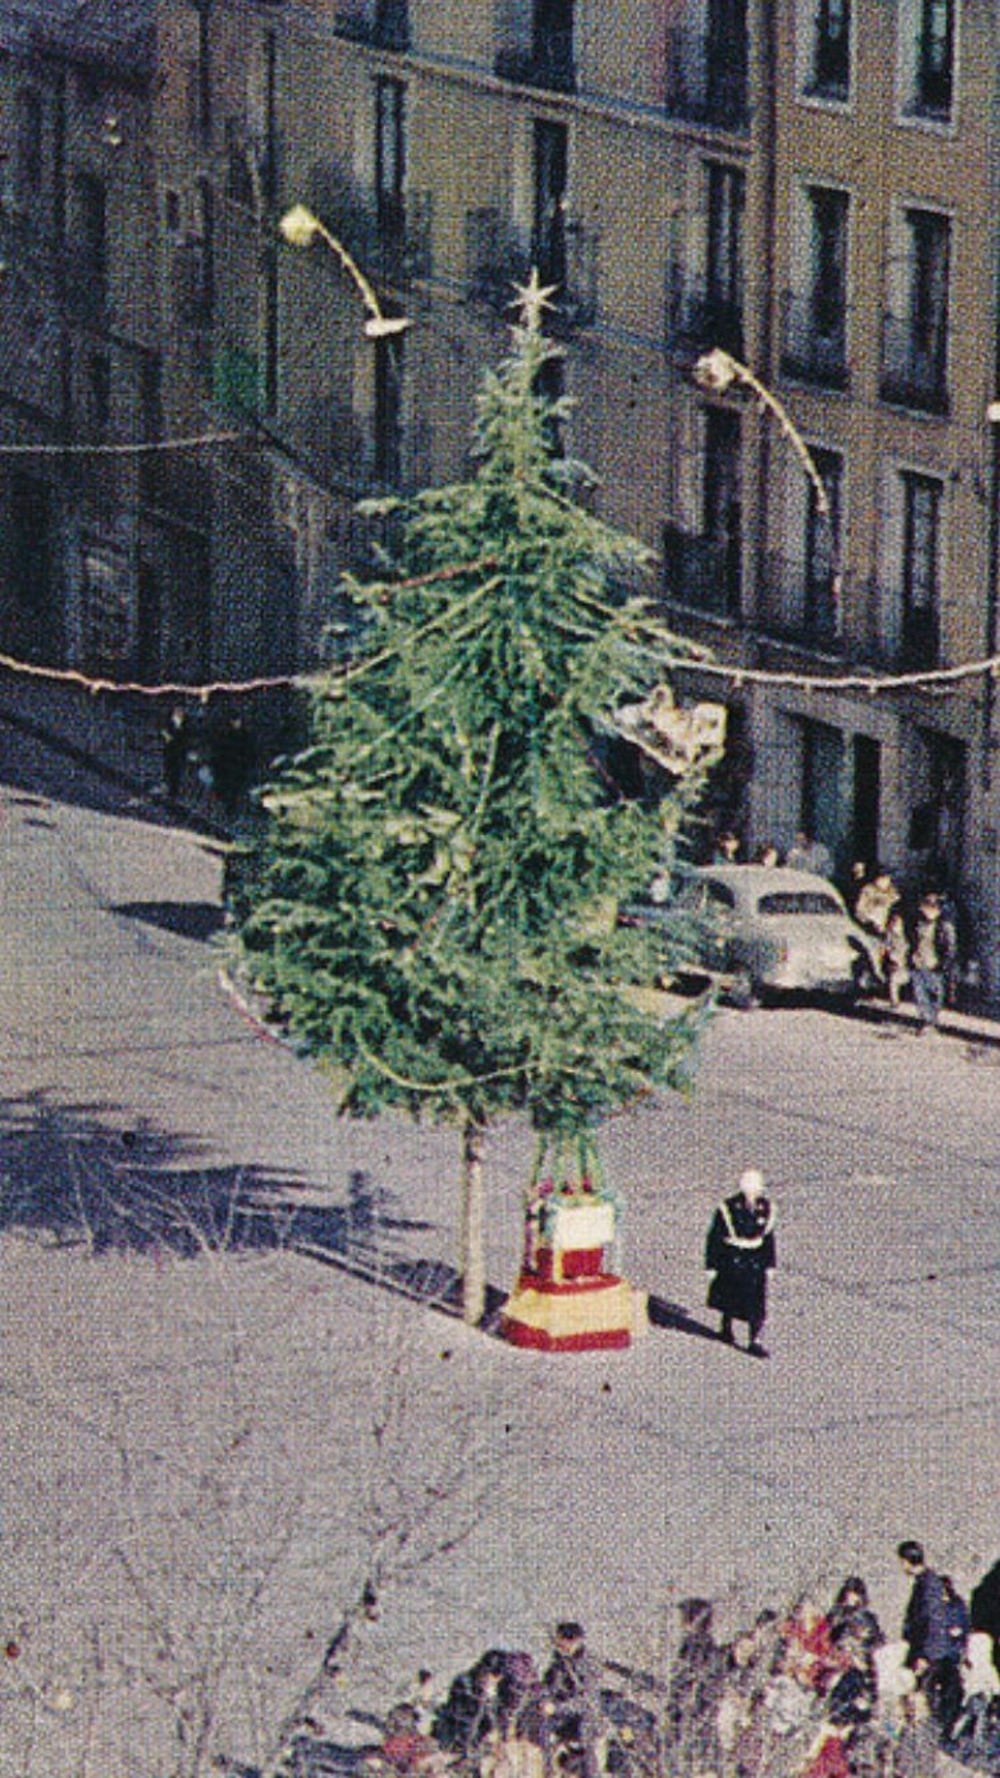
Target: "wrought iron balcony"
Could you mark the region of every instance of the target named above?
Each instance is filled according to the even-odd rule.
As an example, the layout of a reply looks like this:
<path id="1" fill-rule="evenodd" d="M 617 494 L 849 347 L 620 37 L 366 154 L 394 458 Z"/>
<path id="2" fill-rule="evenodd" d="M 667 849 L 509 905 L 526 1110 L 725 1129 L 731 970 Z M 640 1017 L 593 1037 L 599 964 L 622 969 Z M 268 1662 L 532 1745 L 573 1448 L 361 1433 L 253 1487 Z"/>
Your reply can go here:
<path id="1" fill-rule="evenodd" d="M 518 84 L 562 92 L 573 92 L 577 89 L 573 29 L 567 28 L 536 32 L 531 44 L 526 46 L 508 45 L 499 49 L 496 56 L 495 71 L 498 77 Z"/>
<path id="2" fill-rule="evenodd" d="M 940 325 L 931 330 L 917 328 L 911 320 L 888 314 L 883 317 L 882 349 L 879 391 L 881 398 L 888 403 L 942 416 L 949 411 L 949 394 L 947 380 L 947 330 L 943 317 Z"/>
<path id="3" fill-rule="evenodd" d="M 841 654 L 845 649 L 841 628 L 844 589 L 835 589 L 832 574 L 811 572 L 807 563 L 778 552 L 770 552 L 767 557 L 757 599 L 756 625 L 765 636 L 824 654 Z"/>
<path id="4" fill-rule="evenodd" d="M 668 30 L 666 48 L 665 109 L 670 116 L 739 133 L 745 132 L 749 122 L 748 49 L 745 28 L 735 27 L 727 33 L 697 31 L 682 26 Z"/>
<path id="5" fill-rule="evenodd" d="M 782 371 L 787 377 L 833 389 L 844 389 L 848 386 L 847 337 L 848 310 L 838 291 L 819 289 L 808 296 L 786 291 L 783 300 Z"/>
<path id="6" fill-rule="evenodd" d="M 689 608 L 711 616 L 732 618 L 739 615 L 741 600 L 740 541 L 737 537 L 724 543 L 709 535 L 692 533 L 669 523 L 663 531 L 663 591 L 666 602 Z"/>
<path id="7" fill-rule="evenodd" d="M 672 266 L 668 273 L 666 317 L 666 343 L 669 350 L 683 352 L 720 347 L 742 359 L 744 348 L 743 311 L 739 300 L 722 296 L 711 279 L 692 277 L 682 267 Z"/>

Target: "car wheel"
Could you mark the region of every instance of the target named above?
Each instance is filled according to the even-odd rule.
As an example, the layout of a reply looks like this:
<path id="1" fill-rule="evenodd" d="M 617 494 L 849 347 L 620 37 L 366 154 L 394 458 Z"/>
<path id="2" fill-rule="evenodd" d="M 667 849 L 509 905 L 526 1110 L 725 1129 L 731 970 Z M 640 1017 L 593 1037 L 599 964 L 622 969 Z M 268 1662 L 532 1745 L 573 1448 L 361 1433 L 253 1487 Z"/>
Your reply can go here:
<path id="1" fill-rule="evenodd" d="M 741 1010 L 748 1011 L 758 1009 L 762 1002 L 762 988 L 760 983 L 748 973 L 742 973 L 734 978 L 730 992 L 730 996 L 734 1005 Z"/>

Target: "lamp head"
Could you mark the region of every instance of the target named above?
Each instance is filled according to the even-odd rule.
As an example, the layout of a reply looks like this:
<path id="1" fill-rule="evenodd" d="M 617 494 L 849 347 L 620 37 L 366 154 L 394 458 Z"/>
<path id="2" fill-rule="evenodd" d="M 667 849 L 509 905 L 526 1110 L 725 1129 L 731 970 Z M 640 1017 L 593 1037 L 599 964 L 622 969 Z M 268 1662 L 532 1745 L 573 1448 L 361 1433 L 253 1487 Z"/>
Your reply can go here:
<path id="1" fill-rule="evenodd" d="M 729 388 L 736 376 L 736 368 L 729 354 L 719 347 L 699 357 L 693 368 L 693 377 L 697 384 L 709 393 L 722 394 Z"/>
<path id="2" fill-rule="evenodd" d="M 282 216 L 279 223 L 279 229 L 283 238 L 292 246 L 308 248 L 321 230 L 319 219 L 305 205 L 297 204 Z"/>
<path id="3" fill-rule="evenodd" d="M 405 317 L 390 317 L 380 315 L 368 317 L 364 324 L 364 333 L 367 338 L 374 340 L 400 335 L 412 325 L 410 319 Z"/>

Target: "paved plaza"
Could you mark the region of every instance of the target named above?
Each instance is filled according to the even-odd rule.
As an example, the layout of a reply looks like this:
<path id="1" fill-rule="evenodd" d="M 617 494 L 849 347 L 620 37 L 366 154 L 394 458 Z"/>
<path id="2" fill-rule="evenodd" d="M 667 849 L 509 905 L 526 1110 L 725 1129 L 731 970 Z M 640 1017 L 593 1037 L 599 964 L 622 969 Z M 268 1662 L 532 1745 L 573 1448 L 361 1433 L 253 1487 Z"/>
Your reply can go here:
<path id="1" fill-rule="evenodd" d="M 384 1708 L 425 1664 L 445 1677 L 493 1643 L 541 1650 L 556 1617 L 580 1616 L 601 1653 L 645 1666 L 662 1663 L 678 1596 L 701 1591 L 716 1599 L 723 1630 L 808 1585 L 826 1592 L 849 1570 L 864 1573 L 883 1621 L 895 1629 L 906 1597 L 894 1545 L 914 1535 L 965 1590 L 998 1554 L 1000 1048 L 848 1020 L 809 1007 L 719 1015 L 708 1033 L 694 1099 L 641 1104 L 606 1129 L 604 1160 L 626 1200 L 625 1272 L 650 1295 L 650 1329 L 627 1353 L 553 1357 L 517 1352 L 451 1314 L 458 1180 L 457 1135 L 389 1119 L 363 1126 L 337 1118 L 335 1085 L 251 1022 L 219 984 L 219 848 L 7 730 L 0 755 L 0 969 L 5 1011 L 2 1116 L 0 1638 L 18 1647 L 4 1667 L 0 1735 L 8 1762 L 34 1696 L 38 1742 L 57 1763 L 73 1736 L 120 1762 L 124 1717 L 142 1778 L 202 1642 L 246 1648 L 218 1690 L 228 1752 L 256 1759 L 375 1558 L 384 1581 L 379 1618 L 357 1635 L 347 1708 Z M 768 1174 L 778 1204 L 778 1263 L 765 1364 L 720 1345 L 704 1303 L 703 1234 L 715 1200 L 751 1162 Z M 496 1293 L 514 1283 L 530 1138 L 516 1123 L 490 1134 L 487 1275 Z"/>

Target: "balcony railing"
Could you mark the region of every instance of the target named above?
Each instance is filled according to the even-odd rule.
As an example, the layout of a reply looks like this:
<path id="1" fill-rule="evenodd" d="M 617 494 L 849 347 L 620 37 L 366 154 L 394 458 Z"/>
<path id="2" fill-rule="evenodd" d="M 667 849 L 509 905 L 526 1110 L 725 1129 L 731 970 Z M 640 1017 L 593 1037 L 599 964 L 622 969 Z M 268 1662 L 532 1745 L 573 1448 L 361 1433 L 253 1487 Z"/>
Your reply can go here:
<path id="1" fill-rule="evenodd" d="M 339 35 L 386 51 L 405 52 L 410 46 L 409 0 L 382 0 L 377 4 L 360 0 L 342 0 L 335 16 L 335 29 Z"/>
<path id="2" fill-rule="evenodd" d="M 739 614 L 741 599 L 740 548 L 738 538 L 723 543 L 708 535 L 691 533 L 668 523 L 663 531 L 663 589 L 665 601 L 717 617 L 734 617 Z"/>
<path id="3" fill-rule="evenodd" d="M 741 359 L 744 349 L 743 310 L 739 300 L 722 296 L 708 279 L 690 276 L 683 268 L 672 266 L 668 273 L 666 316 L 666 342 L 669 350 L 677 351 L 700 350 L 718 346 Z"/>
<path id="4" fill-rule="evenodd" d="M 843 591 L 835 588 L 832 575 L 810 573 L 808 565 L 778 552 L 770 552 L 766 560 L 757 602 L 757 627 L 769 637 L 825 654 L 844 653 L 844 643 L 841 631 Z"/>
<path id="5" fill-rule="evenodd" d="M 741 133 L 747 128 L 749 117 L 747 38 L 745 30 L 735 30 L 725 38 L 717 34 L 677 26 L 667 32 L 664 104 L 668 115 L 681 119 Z"/>
<path id="6" fill-rule="evenodd" d="M 569 219 L 553 252 L 553 241 L 525 246 L 510 220 L 497 208 L 489 206 L 465 212 L 465 292 L 467 300 L 484 302 L 501 313 L 509 311 L 515 299 L 515 286 L 524 284 L 534 264 L 543 284 L 556 284 L 552 309 L 546 317 L 548 331 L 557 336 L 595 323 L 598 310 L 598 235 Z"/>
<path id="7" fill-rule="evenodd" d="M 847 355 L 847 307 L 835 292 L 819 290 L 809 297 L 786 291 L 783 302 L 782 373 L 795 379 L 833 389 L 846 389 L 849 378 Z"/>
<path id="8" fill-rule="evenodd" d="M 910 320 L 888 314 L 883 317 L 882 350 L 879 394 L 888 403 L 938 415 L 947 414 L 949 407 L 949 394 L 947 382 L 947 333 L 944 324 L 933 330 L 933 337 L 929 339 L 916 329 Z"/>
<path id="9" fill-rule="evenodd" d="M 569 28 L 537 33 L 529 46 L 506 45 L 498 50 L 495 63 L 497 77 L 519 84 L 560 92 L 573 92 L 577 89 L 573 30 Z"/>

